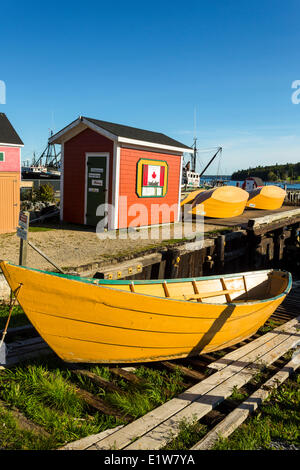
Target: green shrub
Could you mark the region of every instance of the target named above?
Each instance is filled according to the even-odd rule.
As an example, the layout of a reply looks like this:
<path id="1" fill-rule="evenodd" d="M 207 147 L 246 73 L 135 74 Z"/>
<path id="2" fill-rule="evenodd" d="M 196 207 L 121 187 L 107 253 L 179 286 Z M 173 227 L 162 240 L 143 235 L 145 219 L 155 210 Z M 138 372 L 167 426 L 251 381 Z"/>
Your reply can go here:
<path id="1" fill-rule="evenodd" d="M 43 184 L 45 185 L 41 185 L 35 192 L 35 199 L 42 202 L 53 202 L 54 200 L 54 189 L 52 185 L 50 184 Z"/>

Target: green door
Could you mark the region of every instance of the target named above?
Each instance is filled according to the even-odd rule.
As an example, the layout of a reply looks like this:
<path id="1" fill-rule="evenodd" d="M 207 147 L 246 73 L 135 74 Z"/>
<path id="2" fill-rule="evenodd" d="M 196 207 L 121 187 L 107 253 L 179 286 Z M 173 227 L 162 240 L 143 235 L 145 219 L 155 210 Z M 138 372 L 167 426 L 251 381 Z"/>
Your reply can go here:
<path id="1" fill-rule="evenodd" d="M 104 205 L 106 201 L 106 196 L 108 188 L 106 187 L 107 173 L 108 170 L 107 165 L 107 158 L 99 156 L 88 156 L 87 161 L 87 169 L 86 176 L 87 180 L 86 189 L 87 192 L 86 197 L 86 224 L 96 226 L 99 221 L 104 218 L 104 211 L 102 210 L 102 216 L 97 216 L 96 213 L 98 206 L 103 204 Z"/>

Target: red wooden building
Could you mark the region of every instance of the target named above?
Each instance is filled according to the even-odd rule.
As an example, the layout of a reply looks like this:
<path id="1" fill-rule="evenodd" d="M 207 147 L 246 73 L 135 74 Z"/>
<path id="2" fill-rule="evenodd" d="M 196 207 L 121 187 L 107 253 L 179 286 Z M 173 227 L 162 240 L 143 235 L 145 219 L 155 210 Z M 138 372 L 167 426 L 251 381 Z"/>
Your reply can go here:
<path id="1" fill-rule="evenodd" d="M 247 191 L 251 191 L 255 189 L 264 185 L 263 181 L 261 178 L 257 177 L 247 177 L 243 183 L 242 185 L 242 189 L 244 189 Z"/>
<path id="2" fill-rule="evenodd" d="M 0 233 L 12 232 L 15 231 L 18 224 L 20 201 L 21 157 L 21 147 L 23 147 L 23 143 L 8 119 L 4 113 L 0 113 Z"/>
<path id="3" fill-rule="evenodd" d="M 97 225 L 100 220 L 103 228 L 114 229 L 141 226 L 146 226 L 177 221 L 179 217 L 181 185 L 182 156 L 184 152 L 192 153 L 193 149 L 163 134 L 85 117 L 80 117 L 51 137 L 48 143 L 61 144 L 61 219 L 68 222 L 91 225 Z M 103 212 L 106 203 L 107 213 Z"/>

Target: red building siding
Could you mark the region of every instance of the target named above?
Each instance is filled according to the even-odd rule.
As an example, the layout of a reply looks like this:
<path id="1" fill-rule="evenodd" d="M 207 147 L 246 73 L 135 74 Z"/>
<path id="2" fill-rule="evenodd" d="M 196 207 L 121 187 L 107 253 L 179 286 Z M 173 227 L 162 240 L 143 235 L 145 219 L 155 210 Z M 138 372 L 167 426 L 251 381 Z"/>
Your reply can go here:
<path id="1" fill-rule="evenodd" d="M 80 224 L 84 223 L 85 183 L 86 174 L 85 157 L 86 153 L 93 152 L 107 152 L 110 154 L 109 161 L 109 189 L 108 202 L 111 203 L 112 199 L 112 179 L 113 157 L 113 142 L 105 137 L 89 129 L 86 129 L 68 141 L 64 145 L 64 172 L 63 195 L 63 219 L 66 221 Z"/>
<path id="2" fill-rule="evenodd" d="M 119 228 L 125 228 L 129 226 L 149 225 L 159 223 L 176 222 L 178 215 L 178 205 L 180 178 L 180 168 L 181 160 L 180 156 L 126 148 L 121 148 L 120 155 L 120 171 L 119 194 Z M 165 197 L 154 197 L 142 198 L 137 196 L 136 192 L 137 162 L 142 158 L 168 162 L 168 183 L 167 192 Z M 162 213 L 162 211 L 156 212 L 158 219 L 151 221 L 151 205 L 153 212 L 154 204 L 156 208 L 164 203 L 170 207 L 177 205 L 175 212 L 174 211 Z M 143 218 L 135 204 L 142 205 L 147 208 L 147 216 Z M 124 204 L 125 200 L 123 196 L 127 197 L 126 205 Z M 128 213 L 127 222 L 126 224 L 126 217 Z"/>
<path id="3" fill-rule="evenodd" d="M 1 146 L 0 147 L 0 153 L 3 152 L 5 156 L 5 161 L 1 162 L 0 160 L 0 172 L 19 172 L 20 174 L 20 163 L 21 165 L 20 159 L 21 151 L 19 147 Z"/>

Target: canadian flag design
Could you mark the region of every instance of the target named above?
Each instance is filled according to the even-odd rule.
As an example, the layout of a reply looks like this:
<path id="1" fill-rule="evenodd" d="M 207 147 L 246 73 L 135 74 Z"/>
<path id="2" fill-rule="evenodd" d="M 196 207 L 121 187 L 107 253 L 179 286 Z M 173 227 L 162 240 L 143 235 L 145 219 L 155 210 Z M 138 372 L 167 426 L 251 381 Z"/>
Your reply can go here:
<path id="1" fill-rule="evenodd" d="M 164 178 L 165 168 L 164 166 L 156 165 L 143 165 L 143 186 L 164 186 Z"/>

